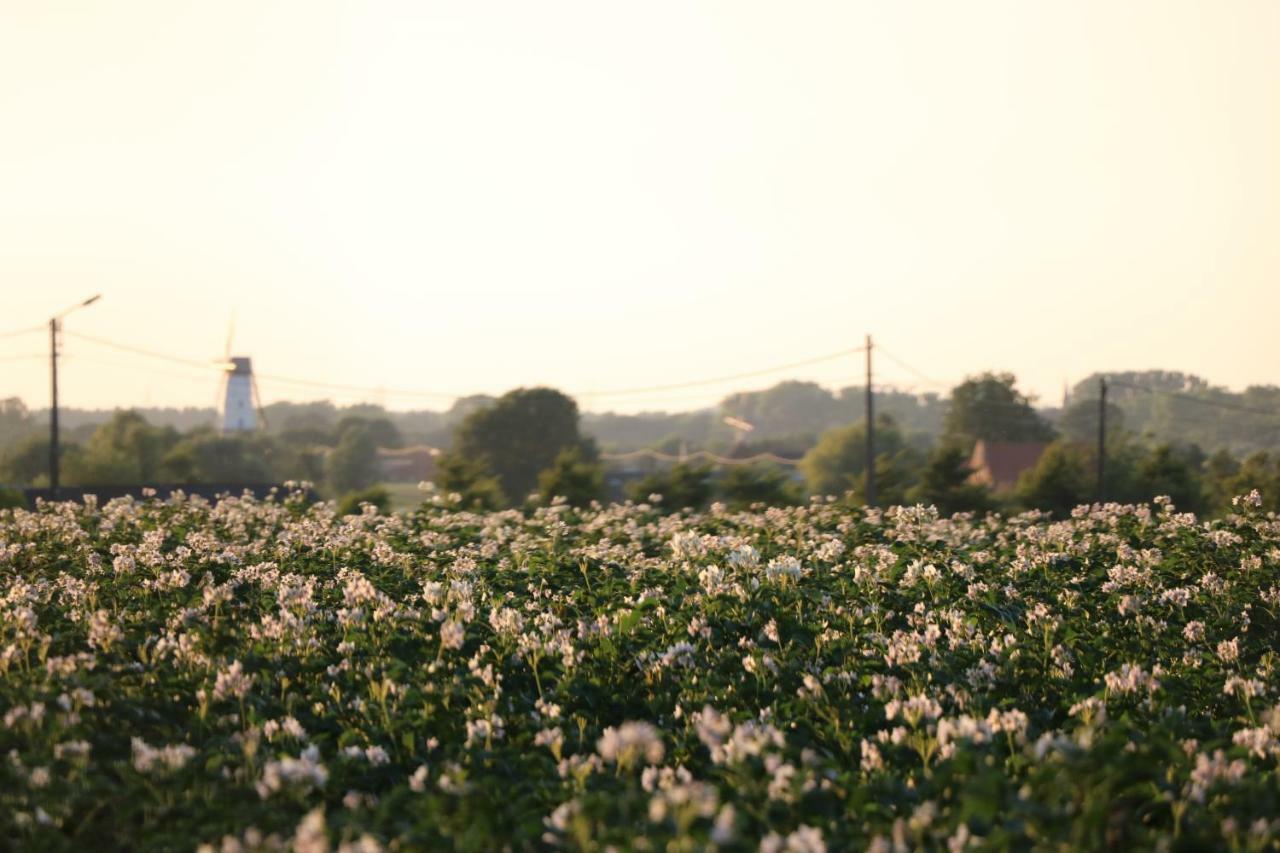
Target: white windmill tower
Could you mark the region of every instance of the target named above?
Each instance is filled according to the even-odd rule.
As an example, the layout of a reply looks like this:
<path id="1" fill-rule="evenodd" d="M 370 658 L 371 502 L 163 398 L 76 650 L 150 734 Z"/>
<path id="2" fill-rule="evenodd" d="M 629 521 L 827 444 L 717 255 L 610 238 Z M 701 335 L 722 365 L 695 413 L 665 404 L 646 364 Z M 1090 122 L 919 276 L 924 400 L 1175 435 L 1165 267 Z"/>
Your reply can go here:
<path id="1" fill-rule="evenodd" d="M 261 417 L 260 401 L 250 358 L 246 356 L 231 356 L 231 348 L 234 325 L 234 318 L 229 328 L 224 356 L 220 364 L 223 371 L 223 379 L 219 410 L 219 425 L 222 433 L 254 431 L 265 419 Z"/>

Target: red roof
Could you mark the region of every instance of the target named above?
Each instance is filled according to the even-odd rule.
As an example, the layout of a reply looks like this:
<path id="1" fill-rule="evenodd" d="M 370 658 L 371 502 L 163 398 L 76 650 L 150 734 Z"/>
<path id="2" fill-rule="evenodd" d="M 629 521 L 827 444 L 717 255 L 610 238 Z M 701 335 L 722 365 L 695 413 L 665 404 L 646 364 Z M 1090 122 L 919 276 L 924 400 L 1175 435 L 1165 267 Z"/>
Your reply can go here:
<path id="1" fill-rule="evenodd" d="M 975 446 L 969 462 L 973 472 L 968 482 L 990 486 L 997 491 L 1013 490 L 1023 472 L 1035 467 L 1044 451 L 1048 446 L 1048 442 L 1004 442 L 979 440 Z"/>

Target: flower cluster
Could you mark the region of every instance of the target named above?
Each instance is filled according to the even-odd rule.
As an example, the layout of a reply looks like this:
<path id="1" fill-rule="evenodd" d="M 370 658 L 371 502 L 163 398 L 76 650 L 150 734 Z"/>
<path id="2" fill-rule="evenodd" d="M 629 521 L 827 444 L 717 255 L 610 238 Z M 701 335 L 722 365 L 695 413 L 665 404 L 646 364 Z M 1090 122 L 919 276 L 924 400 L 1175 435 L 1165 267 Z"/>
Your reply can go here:
<path id="1" fill-rule="evenodd" d="M 15 849 L 387 850 L 392 849 L 699 849 L 789 851 L 1003 848 L 1274 849 L 1280 842 L 1280 618 L 1280 523 L 1248 495 L 1227 518 L 1205 523 L 1167 506 L 1091 505 L 1060 521 L 1037 515 L 942 518 L 927 506 L 862 511 L 825 501 L 789 508 L 666 513 L 660 503 L 473 513 L 436 498 L 408 516 L 348 515 L 292 495 L 260 501 L 249 498 L 90 501 L 0 512 L 0 834 Z"/>

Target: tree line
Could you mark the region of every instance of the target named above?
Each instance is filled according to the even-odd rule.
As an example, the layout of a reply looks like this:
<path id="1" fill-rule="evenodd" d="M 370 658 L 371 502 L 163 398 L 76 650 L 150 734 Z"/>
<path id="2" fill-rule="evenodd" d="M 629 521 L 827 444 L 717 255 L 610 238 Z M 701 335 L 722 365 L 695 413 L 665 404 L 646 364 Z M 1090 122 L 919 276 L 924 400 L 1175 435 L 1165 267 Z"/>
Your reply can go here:
<path id="1" fill-rule="evenodd" d="M 800 459 L 794 469 L 766 462 L 717 467 L 690 463 L 651 468 L 622 483 L 603 461 L 593 427 L 601 416 L 583 416 L 570 396 L 549 388 L 517 389 L 497 398 L 469 397 L 451 409 L 448 435 L 437 436 L 448 449 L 438 458 L 437 487 L 472 508 L 498 508 L 558 498 L 575 505 L 626 497 L 640 501 L 660 500 L 667 508 L 702 507 L 718 500 L 736 508 L 756 504 L 795 504 L 817 494 L 861 504 L 866 497 L 866 425 L 853 406 L 853 395 L 833 395 L 808 383 L 784 382 L 765 392 L 727 398 L 722 408 L 758 426 L 747 441 L 725 426 L 710 433 L 709 445 L 725 455 L 745 457 L 767 451 Z M 1012 374 L 987 373 L 961 382 L 947 398 L 879 395 L 874 463 L 879 503 L 930 503 L 943 512 L 1036 509 L 1062 514 L 1097 498 L 1097 397 L 1089 399 L 1087 383 L 1076 390 L 1075 400 L 1053 420 L 1020 391 Z M 385 507 L 387 496 L 375 489 L 380 477 L 378 449 L 402 447 L 406 439 L 397 421 L 375 406 L 350 409 L 338 416 L 332 404 L 279 404 L 266 431 L 226 435 L 204 425 L 181 432 L 172 425 L 153 425 L 137 411 L 122 411 L 63 442 L 64 482 L 78 486 L 156 483 L 259 483 L 306 480 L 331 497 L 348 497 L 348 509 L 367 501 Z M 1168 494 L 1181 508 L 1209 514 L 1228 510 L 1231 497 L 1258 487 L 1268 501 L 1280 500 L 1280 457 L 1268 451 L 1242 454 L 1227 446 L 1208 453 L 1195 443 L 1161 440 L 1130 428 L 1123 407 L 1110 404 L 1106 475 L 1101 495 L 1110 501 L 1139 502 Z M 15 401 L 0 401 L 0 468 L 0 483 L 42 485 L 48 464 L 48 440 Z M 1046 442 L 1047 450 L 1012 490 L 999 493 L 972 482 L 969 458 L 976 441 Z M 794 413 L 827 405 L 825 417 L 845 419 L 814 434 L 795 432 L 807 426 Z M 685 442 L 669 436 L 658 446 L 675 453 Z"/>

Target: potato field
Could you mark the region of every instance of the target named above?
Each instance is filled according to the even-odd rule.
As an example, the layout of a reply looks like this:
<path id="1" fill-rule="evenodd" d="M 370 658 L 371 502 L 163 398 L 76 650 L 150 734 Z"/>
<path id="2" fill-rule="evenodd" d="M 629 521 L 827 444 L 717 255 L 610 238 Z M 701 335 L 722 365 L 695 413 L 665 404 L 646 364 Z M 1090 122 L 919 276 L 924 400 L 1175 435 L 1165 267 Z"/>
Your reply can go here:
<path id="1" fill-rule="evenodd" d="M 797 508 L 664 514 L 659 503 L 470 514 L 438 497 L 410 515 L 343 517 L 296 494 L 266 501 L 183 499 L 52 504 L 0 513 L 0 846 L 36 850 L 709 850 L 740 851 L 1070 849 L 1264 850 L 1280 845 L 1280 654 L 1280 523 L 1245 495 L 1226 519 L 1206 523 L 1169 505 L 1080 507 L 1068 521 L 1031 515 L 941 518 L 930 508 L 859 509 L 828 501 Z"/>

